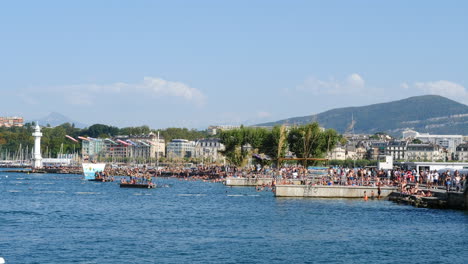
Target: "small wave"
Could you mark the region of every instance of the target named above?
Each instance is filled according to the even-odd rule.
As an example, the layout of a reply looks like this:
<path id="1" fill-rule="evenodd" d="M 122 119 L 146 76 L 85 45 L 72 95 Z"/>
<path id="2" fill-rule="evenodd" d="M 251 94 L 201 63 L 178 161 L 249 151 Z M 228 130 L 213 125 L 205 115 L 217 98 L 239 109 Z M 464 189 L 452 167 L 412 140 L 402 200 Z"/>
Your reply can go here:
<path id="1" fill-rule="evenodd" d="M 95 195 L 100 193 L 94 192 L 77 192 L 74 194 L 85 195 Z"/>
<path id="2" fill-rule="evenodd" d="M 178 194 L 178 196 L 206 196 L 206 194 Z"/>
<path id="3" fill-rule="evenodd" d="M 67 193 L 64 191 L 40 191 L 35 193 L 41 193 L 45 194 L 50 193 Z"/>
<path id="4" fill-rule="evenodd" d="M 24 215 L 32 215 L 41 216 L 42 214 L 36 212 L 28 211 L 0 211 L 1 214 L 8 214 L 17 215 L 15 214 Z"/>
<path id="5" fill-rule="evenodd" d="M 22 191 L 18 190 L 8 190 L 8 192 L 13 193 L 18 193 Z"/>

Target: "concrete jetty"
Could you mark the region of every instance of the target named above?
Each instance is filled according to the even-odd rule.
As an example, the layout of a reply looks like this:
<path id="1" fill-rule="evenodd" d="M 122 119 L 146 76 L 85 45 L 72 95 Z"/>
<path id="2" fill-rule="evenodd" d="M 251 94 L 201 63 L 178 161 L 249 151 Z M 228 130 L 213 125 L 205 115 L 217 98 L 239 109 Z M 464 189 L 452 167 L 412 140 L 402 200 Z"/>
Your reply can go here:
<path id="1" fill-rule="evenodd" d="M 325 185 L 277 185 L 275 191 L 275 197 L 303 197 L 326 198 L 362 198 L 366 195 L 371 199 L 372 191 L 377 199 L 378 194 L 378 186 L 347 186 L 333 185 L 329 186 Z M 397 187 L 381 187 L 381 193 L 380 197 L 386 197 L 393 192 L 397 190 Z"/>
<path id="2" fill-rule="evenodd" d="M 252 187 L 264 184 L 266 185 L 271 184 L 276 179 L 272 178 L 244 178 L 238 177 L 240 178 L 232 177 L 228 177 L 225 181 L 225 185 L 228 186 L 243 186 Z M 294 179 L 296 180 L 288 180 L 290 181 L 294 184 L 300 184 L 302 180 L 298 180 Z"/>

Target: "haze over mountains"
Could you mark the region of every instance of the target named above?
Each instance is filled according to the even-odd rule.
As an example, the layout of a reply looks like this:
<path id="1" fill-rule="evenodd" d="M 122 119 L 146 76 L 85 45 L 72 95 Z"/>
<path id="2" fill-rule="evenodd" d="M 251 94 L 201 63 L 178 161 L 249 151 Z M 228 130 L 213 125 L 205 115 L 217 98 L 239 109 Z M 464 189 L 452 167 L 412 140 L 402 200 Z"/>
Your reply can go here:
<path id="1" fill-rule="evenodd" d="M 379 132 L 385 132 L 398 137 L 406 129 L 412 129 L 419 132 L 435 134 L 457 134 L 468 135 L 468 106 L 441 96 L 433 95 L 427 95 L 412 97 L 401 100 L 358 107 L 348 107 L 329 110 L 318 114 L 299 117 L 294 117 L 273 122 L 259 124 L 256 126 L 271 126 L 284 124 L 291 125 L 300 125 L 317 121 L 322 127 L 335 129 L 340 133 L 352 132 L 354 133 L 373 134 Z M 52 112 L 47 116 L 38 120 L 29 120 L 26 122 L 38 121 L 40 125 L 46 126 L 48 123 L 52 126 L 60 125 L 67 122 L 73 124 L 78 128 L 84 128 L 90 125 L 77 122 L 57 112 Z"/>
<path id="2" fill-rule="evenodd" d="M 37 120 L 29 120 L 25 122 L 39 122 L 40 125 L 43 126 L 49 125 L 53 127 L 66 123 L 75 124 L 76 129 L 77 128 L 84 128 L 88 126 L 88 125 L 72 120 L 69 118 L 59 113 L 55 112 L 51 112 L 48 116 L 41 118 Z"/>
<path id="3" fill-rule="evenodd" d="M 317 121 L 322 127 L 336 129 L 339 133 L 352 132 L 357 133 L 372 134 L 379 132 L 385 132 L 394 135 L 400 135 L 403 130 L 408 129 L 413 129 L 419 132 L 425 132 L 433 134 L 457 134 L 468 135 L 468 106 L 446 98 L 441 96 L 433 95 L 427 95 L 412 97 L 401 100 L 359 107 L 350 107 L 333 109 L 318 114 L 300 117 L 295 117 L 268 123 L 258 124 L 258 126 L 271 126 L 284 124 L 293 125 L 299 125 Z"/>

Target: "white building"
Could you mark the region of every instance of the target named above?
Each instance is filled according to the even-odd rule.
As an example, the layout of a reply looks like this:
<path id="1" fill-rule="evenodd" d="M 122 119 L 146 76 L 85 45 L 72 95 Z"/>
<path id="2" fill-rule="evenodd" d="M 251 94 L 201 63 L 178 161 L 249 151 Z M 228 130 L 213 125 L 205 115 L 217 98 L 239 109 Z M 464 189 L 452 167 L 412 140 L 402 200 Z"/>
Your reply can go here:
<path id="1" fill-rule="evenodd" d="M 406 139 L 411 139 L 411 138 L 413 139 L 417 137 L 419 135 L 423 135 L 418 132 L 413 130 L 408 129 L 402 132 L 402 134 L 403 138 Z M 427 134 L 426 134 L 424 135 L 429 135 Z"/>
<path id="2" fill-rule="evenodd" d="M 338 145 L 333 149 L 327 153 L 327 159 L 334 160 L 344 160 L 349 159 L 353 160 L 364 159 L 367 153 L 366 149 L 361 147 L 347 146 Z"/>
<path id="3" fill-rule="evenodd" d="M 429 143 L 426 143 L 422 144 L 409 144 L 407 145 L 407 149 L 405 155 L 405 160 L 414 161 L 436 161 L 443 160 L 446 158 L 444 154 L 443 148 L 437 145 Z"/>
<path id="4" fill-rule="evenodd" d="M 195 153 L 195 142 L 184 139 L 173 139 L 172 141 L 167 144 L 166 156 L 170 159 L 177 158 L 187 158 L 194 157 Z"/>
<path id="5" fill-rule="evenodd" d="M 407 148 L 408 142 L 405 140 L 399 140 L 401 141 L 393 140 L 395 141 L 390 141 L 386 148 L 386 155 L 388 156 L 392 156 L 393 158 L 393 160 L 401 160 L 405 159 L 405 155 Z"/>
<path id="6" fill-rule="evenodd" d="M 438 145 L 443 147 L 448 150 L 449 153 L 453 153 L 456 151 L 456 147 L 465 141 L 463 135 L 431 135 L 427 133 L 419 133 L 415 131 L 411 130 L 407 130 L 403 132 L 403 137 L 406 138 L 411 138 L 418 139 L 425 143 L 430 143 Z"/>
<path id="7" fill-rule="evenodd" d="M 468 143 L 464 143 L 457 146 L 455 155 L 455 159 L 461 161 L 468 161 Z"/>
<path id="8" fill-rule="evenodd" d="M 327 159 L 334 160 L 345 160 L 346 158 L 346 149 L 342 146 L 337 146 L 327 153 Z"/>
<path id="9" fill-rule="evenodd" d="M 223 157 L 222 156 L 220 152 L 221 151 L 225 150 L 225 146 L 220 142 L 220 139 L 202 139 L 195 142 L 195 157 L 205 159 L 207 159 L 212 162 L 219 160 Z"/>

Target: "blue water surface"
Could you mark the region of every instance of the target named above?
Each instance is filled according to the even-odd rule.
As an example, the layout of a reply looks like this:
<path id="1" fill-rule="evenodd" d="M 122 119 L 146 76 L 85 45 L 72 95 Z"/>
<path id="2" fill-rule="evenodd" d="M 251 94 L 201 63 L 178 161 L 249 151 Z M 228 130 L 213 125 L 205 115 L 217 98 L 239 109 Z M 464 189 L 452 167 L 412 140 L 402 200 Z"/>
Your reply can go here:
<path id="1" fill-rule="evenodd" d="M 118 183 L 101 183 L 84 181 L 80 175 L 40 174 L 19 174 L 0 171 L 0 255 L 9 263 L 467 263 L 468 235 L 467 230 L 468 214 L 462 211 L 421 209 L 377 200 L 368 201 L 343 199 L 276 199 L 271 192 L 256 192 L 254 188 L 231 188 L 218 183 L 195 181 L 182 181 L 175 179 L 156 179 L 157 183 L 166 187 L 151 189 L 135 189 L 119 188 Z"/>

